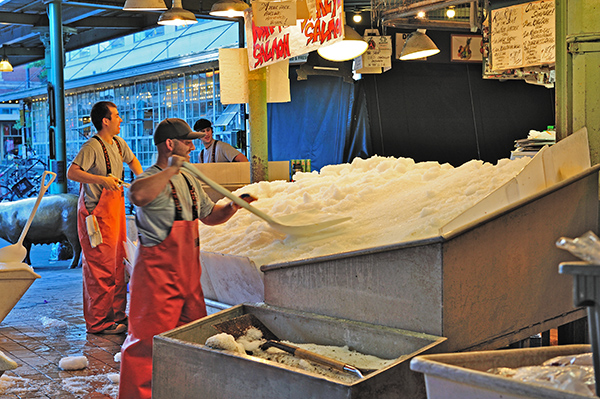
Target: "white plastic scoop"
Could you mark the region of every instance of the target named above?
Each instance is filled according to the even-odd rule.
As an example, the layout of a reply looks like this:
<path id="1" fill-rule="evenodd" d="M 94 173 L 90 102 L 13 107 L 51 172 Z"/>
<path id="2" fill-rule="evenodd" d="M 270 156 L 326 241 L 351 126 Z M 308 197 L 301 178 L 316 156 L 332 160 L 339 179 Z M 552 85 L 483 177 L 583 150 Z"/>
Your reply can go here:
<path id="1" fill-rule="evenodd" d="M 0 263 L 22 262 L 25 258 L 27 254 L 27 249 L 23 246 L 23 242 L 27 234 L 41 200 L 45 192 L 57 176 L 54 172 L 46 171 L 42 174 L 41 183 L 41 188 L 34 206 L 27 222 L 22 231 L 18 242 L 0 249 Z M 51 176 L 49 182 L 45 184 L 46 178 L 49 174 Z"/>
<path id="2" fill-rule="evenodd" d="M 242 207 L 266 221 L 272 227 L 287 234 L 302 235 L 308 235 L 351 219 L 351 217 L 346 217 L 321 220 L 317 223 L 297 225 L 285 224 L 281 221 L 277 220 L 251 205 L 242 199 L 236 196 L 219 184 L 209 178 L 188 162 L 184 162 L 183 167 L 220 194 L 230 199 L 236 204 Z"/>

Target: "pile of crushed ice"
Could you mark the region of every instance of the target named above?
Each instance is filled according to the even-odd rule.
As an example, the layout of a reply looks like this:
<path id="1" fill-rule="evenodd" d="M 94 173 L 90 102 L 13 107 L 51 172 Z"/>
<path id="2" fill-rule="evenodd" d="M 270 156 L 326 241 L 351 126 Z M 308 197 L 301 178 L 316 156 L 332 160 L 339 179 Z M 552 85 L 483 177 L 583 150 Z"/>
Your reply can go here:
<path id="1" fill-rule="evenodd" d="M 241 354 L 247 354 L 303 370 L 311 373 L 336 379 L 348 383 L 355 382 L 359 377 L 352 373 L 336 370 L 330 367 L 300 358 L 274 347 L 262 350 L 261 345 L 268 341 L 263 338 L 261 330 L 251 326 L 243 335 L 236 339 L 230 334 L 222 333 L 211 336 L 205 342 L 206 346 L 216 349 L 229 351 Z M 320 345 L 313 343 L 295 343 L 283 340 L 282 342 L 344 363 L 361 369 L 374 371 L 389 366 L 399 359 L 384 359 L 352 350 L 347 346 Z"/>
<path id="2" fill-rule="evenodd" d="M 253 205 L 276 219 L 290 218 L 290 214 L 301 213 L 294 222 L 298 224 L 317 221 L 326 214 L 336 217 L 351 216 L 351 220 L 310 236 L 290 236 L 273 229 L 265 222 L 246 210 L 240 210 L 227 223 L 216 226 L 200 226 L 201 251 L 249 257 L 258 266 L 334 254 L 438 236 L 440 228 L 512 178 L 529 162 L 530 158 L 502 159 L 496 165 L 473 160 L 458 167 L 434 162 L 415 163 L 413 159 L 375 156 L 365 160 L 357 158 L 351 163 L 323 167 L 320 173 L 298 173 L 294 176 L 295 182 L 276 181 L 251 184 L 236 191 L 236 196 L 246 192 L 258 198 Z"/>

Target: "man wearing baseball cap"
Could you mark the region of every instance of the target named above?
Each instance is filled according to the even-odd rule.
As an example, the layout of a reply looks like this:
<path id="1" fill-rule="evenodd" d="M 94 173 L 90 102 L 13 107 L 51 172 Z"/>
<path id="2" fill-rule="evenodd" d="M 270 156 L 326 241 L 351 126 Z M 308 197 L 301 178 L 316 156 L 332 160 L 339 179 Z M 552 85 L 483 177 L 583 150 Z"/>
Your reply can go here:
<path id="1" fill-rule="evenodd" d="M 204 133 L 194 132 L 186 122 L 177 118 L 168 118 L 159 123 L 154 134 L 154 142 L 158 151 L 157 161 L 133 182 L 129 191 L 130 200 L 136 207 L 136 222 L 140 239 L 137 256 L 130 282 L 129 334 L 122 347 L 119 398 L 124 399 L 151 398 L 152 362 L 152 346 L 153 336 L 164 332 L 207 315 L 200 279 L 201 271 L 199 248 L 198 220 L 208 225 L 216 225 L 228 221 L 240 207 L 236 203 L 214 204 L 203 190 L 200 181 L 181 167 L 195 148 L 192 140 L 203 137 Z M 251 202 L 255 200 L 252 196 L 243 196 L 244 201 Z"/>
<path id="2" fill-rule="evenodd" d="M 206 119 L 198 119 L 194 125 L 194 129 L 196 132 L 205 133 L 204 137 L 201 138 L 204 148 L 200 153 L 199 158 L 199 163 L 224 162 L 248 162 L 247 157 L 228 143 L 213 139 L 213 130 L 211 122 Z"/>

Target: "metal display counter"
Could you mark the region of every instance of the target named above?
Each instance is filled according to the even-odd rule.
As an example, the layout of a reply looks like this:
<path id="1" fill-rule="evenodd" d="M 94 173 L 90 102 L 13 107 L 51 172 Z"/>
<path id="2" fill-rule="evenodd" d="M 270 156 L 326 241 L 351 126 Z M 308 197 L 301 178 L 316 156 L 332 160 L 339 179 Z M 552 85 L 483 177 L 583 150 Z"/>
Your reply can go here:
<path id="1" fill-rule="evenodd" d="M 286 263 L 263 266 L 266 304 L 431 334 L 448 338 L 442 346 L 444 351 L 455 351 L 498 348 L 581 318 L 585 316 L 585 310 L 572 306 L 572 282 L 565 276 L 558 275 L 556 265 L 573 257 L 553 244 L 561 236 L 575 237 L 588 230 L 598 231 L 598 165 L 524 199 L 439 237 L 360 251 Z"/>

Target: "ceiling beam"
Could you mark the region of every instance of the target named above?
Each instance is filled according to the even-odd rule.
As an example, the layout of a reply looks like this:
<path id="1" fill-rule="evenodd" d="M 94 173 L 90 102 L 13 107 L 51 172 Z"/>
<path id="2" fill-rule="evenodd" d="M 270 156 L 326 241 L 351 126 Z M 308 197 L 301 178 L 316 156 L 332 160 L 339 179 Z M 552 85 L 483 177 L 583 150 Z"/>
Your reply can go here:
<path id="1" fill-rule="evenodd" d="M 69 24 L 69 26 L 74 27 L 97 28 L 104 28 L 111 29 L 115 28 L 134 29 L 141 29 L 147 26 L 147 19 L 143 17 L 90 17 Z M 157 16 L 155 20 L 159 20 Z"/>
<path id="2" fill-rule="evenodd" d="M 44 48 L 38 48 L 40 47 L 33 48 L 2 46 L 1 49 L 2 54 L 10 57 L 13 56 L 18 56 L 39 57 L 44 57 L 45 53 Z"/>
<path id="3" fill-rule="evenodd" d="M 27 25 L 31 26 L 36 25 L 45 18 L 47 21 L 47 17 L 37 14 L 13 13 L 11 12 L 0 12 L 0 23 L 8 24 L 21 25 Z"/>

